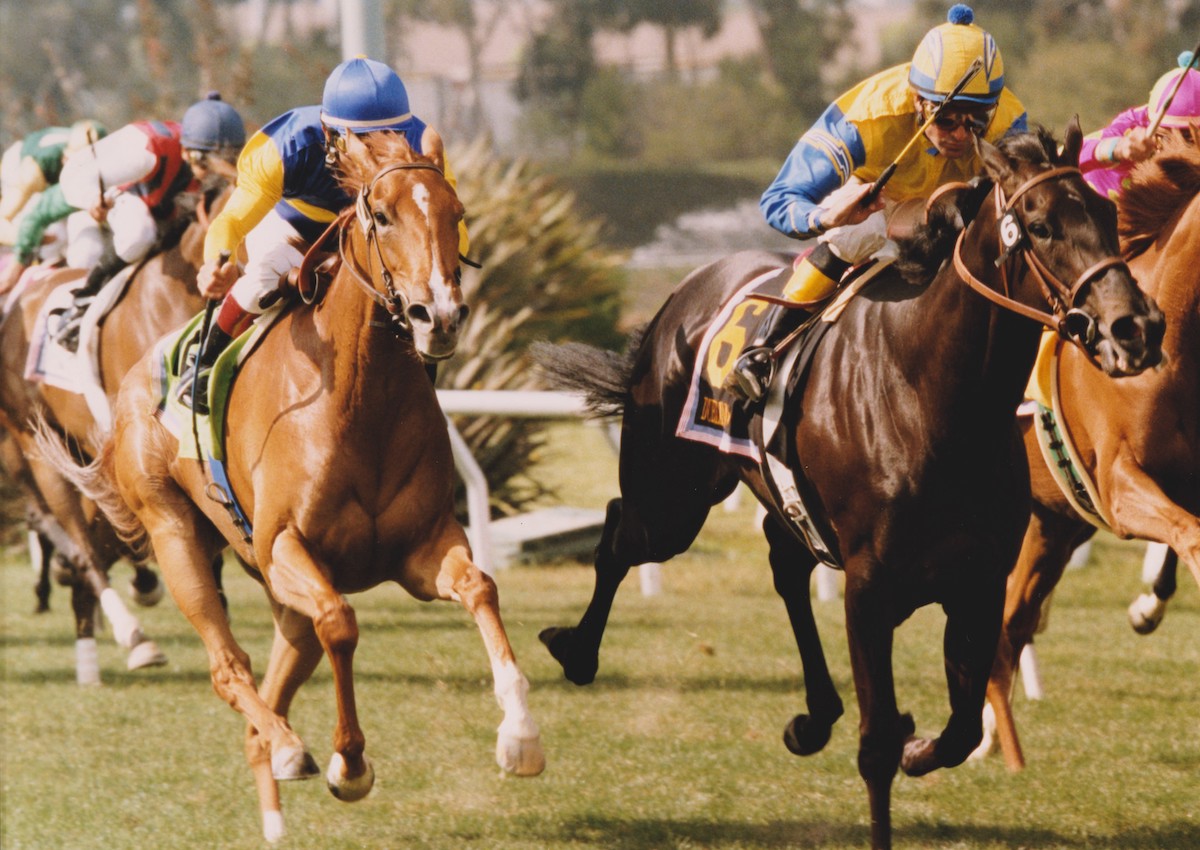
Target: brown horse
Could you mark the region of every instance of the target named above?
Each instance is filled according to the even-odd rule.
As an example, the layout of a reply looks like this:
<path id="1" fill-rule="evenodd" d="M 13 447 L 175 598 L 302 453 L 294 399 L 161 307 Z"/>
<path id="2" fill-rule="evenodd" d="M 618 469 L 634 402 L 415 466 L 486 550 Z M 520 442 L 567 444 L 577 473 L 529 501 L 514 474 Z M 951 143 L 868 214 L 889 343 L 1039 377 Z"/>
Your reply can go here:
<path id="1" fill-rule="evenodd" d="M 1041 320 L 1074 334 L 1109 375 L 1133 374 L 1158 362 L 1163 319 L 1118 258 L 1114 207 L 1089 189 L 1075 167 L 1082 134 L 1073 123 L 1062 155 L 1047 132 L 1008 137 L 998 147 L 979 143 L 989 182 L 958 194 L 964 214 L 944 199 L 931 209 L 932 222 L 908 248 L 907 280 L 891 267 L 848 303 L 817 345 L 803 383 L 785 388 L 779 418 L 786 463 L 830 553 L 844 568 L 846 624 L 860 715 L 859 769 L 869 795 L 872 848 L 891 847 L 890 788 L 898 767 L 913 776 L 963 762 L 981 736 L 981 711 L 1001 620 L 1005 578 L 1015 559 L 1028 515 L 1029 481 L 1016 429 L 1016 410 L 1033 364 Z M 747 251 L 699 269 L 683 281 L 624 357 L 579 345 L 540 347 L 535 356 L 557 386 L 584 391 L 597 413 L 623 412 L 620 464 L 621 498 L 611 501 L 596 554 L 594 595 L 577 627 L 545 629 L 542 638 L 571 681 L 588 684 L 596 675 L 600 642 L 618 586 L 633 565 L 665 561 L 690 547 L 710 511 L 743 479 L 768 510 L 764 525 L 776 589 L 784 600 L 804 666 L 808 714 L 795 717 L 784 732 L 785 745 L 795 754 L 813 754 L 826 744 L 843 707 L 827 668 L 810 602 L 810 575 L 818 560 L 804 542 L 807 533 L 791 520 L 798 500 L 779 498 L 763 467 L 748 458 L 675 436 L 700 341 L 724 303 L 750 280 L 791 267 L 788 256 Z M 891 660 L 894 631 L 918 606 L 939 602 L 947 613 L 944 649 L 951 715 L 940 737 L 914 737 L 914 722 L 896 706 Z M 1010 242 L 1018 256 L 1004 271 L 997 268 L 1002 229 L 1025 236 Z M 963 229 L 962 220 L 984 201 L 984 209 Z"/>
<path id="2" fill-rule="evenodd" d="M 86 661 L 88 643 L 94 636 L 97 600 L 110 618 L 117 641 L 129 651 L 127 666 L 132 669 L 164 663 L 165 658 L 109 584 L 108 571 L 119 558 L 128 557 L 135 563 L 134 598 L 141 604 L 154 604 L 162 594 L 157 575 L 121 543 L 92 503 L 83 498 L 69 481 L 40 458 L 35 448 L 35 422 L 41 419 L 70 440 L 82 457 L 93 457 L 97 448 L 92 441 L 97 418 L 83 395 L 43 383 L 30 383 L 23 377 L 37 317 L 47 297 L 61 285 L 78 282 L 87 272 L 64 268 L 40 278 L 25 289 L 0 326 L 0 461 L 26 494 L 30 524 L 53 549 L 55 557 L 70 568 L 64 572 L 71 584 L 77 640 L 85 657 L 78 660 L 77 674 L 82 682 L 98 682 L 98 671 Z M 181 216 L 164 235 L 158 251 L 134 270 L 119 302 L 109 311 L 97 329 L 97 368 L 103 393 L 111 404 L 123 376 L 161 334 L 186 320 L 204 306 L 195 284 L 210 207 L 218 210 L 227 195 L 227 181 L 215 181 L 205 191 L 196 216 Z M 44 576 L 39 581 L 39 609 L 48 606 L 48 582 Z M 48 552 L 43 552 L 43 572 L 49 568 Z"/>
<path id="3" fill-rule="evenodd" d="M 253 526 L 252 542 L 245 543 L 224 509 L 205 494 L 211 480 L 206 465 L 176 457 L 178 442 L 154 414 L 163 398 L 151 378 L 151 357 L 136 366 L 121 386 L 111 439 L 81 481 L 126 534 L 148 536 L 173 597 L 206 644 L 215 691 L 248 719 L 245 751 L 256 781 L 265 836 L 273 841 L 284 831 L 277 780 L 308 778 L 318 768 L 286 718 L 293 697 L 325 654 L 332 667 L 338 715 L 326 779 L 333 794 L 346 802 L 362 798 L 375 779 L 357 717 L 351 662 L 359 636 L 353 610 L 344 595 L 395 580 L 417 599 L 457 600 L 475 617 L 491 662 L 496 696 L 504 711 L 495 755 L 503 769 L 522 775 L 537 775 L 545 766 L 537 727 L 527 707 L 527 685 L 502 626 L 496 584 L 473 563 L 467 538 L 454 513 L 454 468 L 447 428 L 424 364 L 452 356 L 466 311 L 459 284 L 458 224 L 464 209 L 443 174 L 441 150 L 417 156 L 396 133 L 349 137 L 342 163 L 345 185 L 358 202 L 340 218 L 342 265 L 318 307 L 286 311 L 244 364 L 228 399 L 225 457 L 232 489 Z M 266 587 L 276 624 L 276 639 L 261 687 L 256 688 L 248 657 L 236 642 L 219 602 L 208 563 L 227 544 L 234 547 Z"/>
<path id="4" fill-rule="evenodd" d="M 1118 209 L 1123 251 L 1136 275 L 1167 316 L 1167 329 L 1163 344 L 1165 366 L 1124 382 L 1102 380 L 1076 350 L 1064 349 L 1057 365 L 1062 407 L 1061 422 L 1094 484 L 1100 508 L 1115 534 L 1165 543 L 1182 559 L 1200 583 L 1200 347 L 1200 289 L 1196 285 L 1196 270 L 1200 265 L 1200 146 L 1176 136 L 1153 159 L 1135 169 Z M 1034 500 L 1031 519 L 1017 565 L 1009 579 L 1003 630 L 987 696 L 996 717 L 996 731 L 1008 766 L 1017 771 L 1025 765 L 1009 702 L 1017 660 L 1037 627 L 1042 605 L 1061 577 L 1074 547 L 1094 533 L 1095 526 L 1081 517 L 1062 492 L 1045 463 L 1030 421 L 1024 423 L 1024 436 L 1032 475 Z M 1153 626 L 1135 620 L 1135 627 L 1148 632 Z"/>

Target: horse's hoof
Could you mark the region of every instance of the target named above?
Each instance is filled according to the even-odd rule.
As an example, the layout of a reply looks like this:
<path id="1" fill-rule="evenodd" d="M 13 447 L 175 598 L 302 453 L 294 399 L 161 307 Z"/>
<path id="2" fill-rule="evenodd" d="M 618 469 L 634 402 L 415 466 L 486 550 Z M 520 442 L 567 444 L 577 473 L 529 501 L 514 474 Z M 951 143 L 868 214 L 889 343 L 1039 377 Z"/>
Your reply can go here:
<path id="1" fill-rule="evenodd" d="M 784 744 L 791 753 L 801 756 L 813 755 L 823 749 L 830 739 L 832 730 L 832 723 L 823 723 L 808 715 L 801 714 L 794 717 L 785 729 L 783 737 Z"/>
<path id="2" fill-rule="evenodd" d="M 155 580 L 155 584 L 149 589 L 139 589 L 136 578 L 130 581 L 130 589 L 131 597 L 135 603 L 141 607 L 152 607 L 157 605 L 162 599 L 164 595 L 164 589 L 163 584 L 156 574 L 151 573 Z"/>
<path id="3" fill-rule="evenodd" d="M 1162 621 L 1165 613 L 1165 608 L 1154 594 L 1148 593 L 1140 595 L 1129 607 L 1128 614 L 1130 625 L 1137 634 L 1147 635 L 1155 631 Z"/>
<path id="4" fill-rule="evenodd" d="M 543 772 L 546 762 L 539 736 L 521 737 L 514 735 L 506 735 L 502 731 L 498 737 L 496 748 L 496 762 L 504 772 L 519 776 L 536 776 Z"/>
<path id="5" fill-rule="evenodd" d="M 149 667 L 166 665 L 168 659 L 152 640 L 143 640 L 131 648 L 127 657 L 127 669 L 131 671 Z"/>
<path id="6" fill-rule="evenodd" d="M 365 797 L 372 789 L 375 778 L 375 774 L 372 762 L 366 755 L 362 756 L 365 768 L 360 776 L 353 778 L 346 777 L 346 762 L 340 753 L 335 752 L 331 758 L 326 774 L 327 785 L 332 795 L 339 800 L 345 802 L 355 802 Z"/>
<path id="7" fill-rule="evenodd" d="M 263 829 L 263 835 L 265 840 L 270 844 L 276 844 L 285 836 L 285 829 L 281 811 L 262 811 Z"/>
<path id="8" fill-rule="evenodd" d="M 577 685 L 587 685 L 594 681 L 598 668 L 598 656 L 585 661 L 580 661 L 574 645 L 574 629 L 565 627 L 549 627 L 539 632 L 539 639 L 548 649 L 553 657 L 562 665 L 565 678 Z"/>
<path id="9" fill-rule="evenodd" d="M 936 755 L 936 741 L 924 738 L 910 737 L 904 743 L 900 765 L 905 774 L 914 777 L 922 776 L 941 766 Z"/>
<path id="10" fill-rule="evenodd" d="M 320 774 L 319 768 L 312 756 L 304 747 L 282 747 L 272 753 L 272 773 L 274 778 L 279 781 L 305 780 Z"/>

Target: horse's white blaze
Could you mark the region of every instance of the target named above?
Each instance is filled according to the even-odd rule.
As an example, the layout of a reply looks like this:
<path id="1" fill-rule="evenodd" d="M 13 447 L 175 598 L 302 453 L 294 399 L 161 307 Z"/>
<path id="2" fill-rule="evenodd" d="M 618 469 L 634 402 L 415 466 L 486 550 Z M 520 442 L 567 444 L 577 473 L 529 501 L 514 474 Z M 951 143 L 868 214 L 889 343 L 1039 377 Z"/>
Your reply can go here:
<path id="1" fill-rule="evenodd" d="M 445 269 L 441 267 L 441 259 L 437 251 L 433 252 L 430 276 L 428 285 L 434 299 L 432 312 L 435 316 L 444 315 L 454 315 L 458 309 L 453 296 L 453 287 L 452 282 Z M 432 235 L 433 223 L 430 214 L 431 195 L 427 186 L 418 183 L 414 186 L 412 196 L 415 203 L 425 218 L 427 231 Z"/>

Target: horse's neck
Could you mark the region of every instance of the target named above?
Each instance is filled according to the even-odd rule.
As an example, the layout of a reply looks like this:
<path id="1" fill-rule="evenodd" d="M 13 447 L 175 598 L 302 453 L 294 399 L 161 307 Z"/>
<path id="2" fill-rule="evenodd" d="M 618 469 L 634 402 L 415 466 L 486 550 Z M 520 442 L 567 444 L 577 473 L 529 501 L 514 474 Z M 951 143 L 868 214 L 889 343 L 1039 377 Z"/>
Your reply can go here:
<path id="1" fill-rule="evenodd" d="M 945 405 L 947 413 L 954 416 L 980 414 L 991 416 L 994 410 L 1015 410 L 1023 395 L 1036 355 L 1039 327 L 1033 322 L 995 304 L 969 286 L 955 271 L 953 261 L 946 263 L 918 302 L 923 318 L 919 335 L 909 341 L 916 347 L 912 355 L 930 361 L 927 367 L 938 369 L 950 377 L 941 391 L 962 401 L 962 406 Z M 969 269 L 989 286 L 1001 290 L 1000 275 L 994 264 L 997 240 L 994 219 L 977 220 L 963 242 L 962 253 Z M 1027 272 L 1010 281 L 1010 297 L 1030 303 L 1027 290 L 1033 288 Z"/>
<path id="2" fill-rule="evenodd" d="M 1196 328 L 1200 323 L 1200 289 L 1195 282 L 1195 271 L 1200 262 L 1200 195 L 1197 195 L 1164 230 L 1163 234 L 1146 254 L 1133 261 L 1135 275 L 1163 311 L 1167 321 L 1165 345 L 1171 356 L 1186 353 L 1194 353 Z"/>
<path id="3" fill-rule="evenodd" d="M 323 300 L 313 312 L 313 323 L 321 344 L 328 349 L 333 374 L 330 390 L 335 396 L 342 396 L 348 410 L 385 415 L 394 410 L 398 398 L 404 397 L 403 387 L 414 381 L 428 381 L 419 358 L 410 342 L 398 338 L 388 325 L 388 315 L 353 278 L 350 270 L 344 265 L 329 287 Z"/>

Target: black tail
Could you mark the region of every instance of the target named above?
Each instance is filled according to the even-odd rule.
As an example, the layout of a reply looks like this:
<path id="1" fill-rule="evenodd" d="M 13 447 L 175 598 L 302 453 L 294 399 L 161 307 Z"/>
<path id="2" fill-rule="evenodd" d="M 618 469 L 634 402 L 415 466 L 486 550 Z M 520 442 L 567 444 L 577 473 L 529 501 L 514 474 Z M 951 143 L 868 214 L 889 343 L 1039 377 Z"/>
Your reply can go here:
<path id="1" fill-rule="evenodd" d="M 551 344 L 547 343 L 534 343 L 530 348 L 530 354 L 548 380 L 551 388 L 582 393 L 590 414 L 598 418 L 622 415 L 628 400 L 632 372 L 641 340 L 641 332 L 636 332 L 630 337 L 625 354 L 620 354 L 580 343 Z"/>

